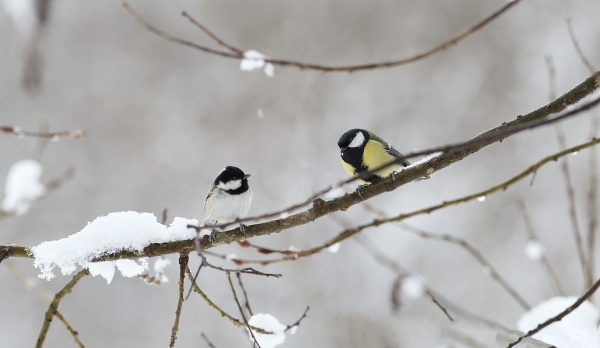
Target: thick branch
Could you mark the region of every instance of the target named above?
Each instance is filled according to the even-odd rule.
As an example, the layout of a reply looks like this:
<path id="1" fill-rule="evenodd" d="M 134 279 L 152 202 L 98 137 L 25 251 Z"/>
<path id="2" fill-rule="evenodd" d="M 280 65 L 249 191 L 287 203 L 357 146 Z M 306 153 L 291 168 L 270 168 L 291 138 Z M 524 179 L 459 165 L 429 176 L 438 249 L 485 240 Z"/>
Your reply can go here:
<path id="1" fill-rule="evenodd" d="M 353 192 L 327 202 L 320 199 L 314 199 L 312 208 L 305 211 L 282 218 L 248 226 L 244 235 L 238 228 L 218 234 L 215 243 L 211 244 L 207 237 L 201 240 L 201 249 L 206 249 L 244 239 L 278 232 L 306 224 L 337 211 L 344 211 L 356 204 L 409 183 L 417 179 L 431 174 L 466 158 L 484 147 L 530 128 L 564 119 L 580 113 L 599 103 L 600 99 L 587 104 L 578 109 L 561 116 L 548 120 L 549 115 L 562 111 L 568 106 L 576 103 L 593 92 L 600 87 L 600 72 L 597 72 L 582 83 L 554 101 L 524 116 L 519 116 L 512 121 L 503 124 L 479 135 L 469 141 L 456 145 L 436 148 L 424 151 L 419 151 L 418 154 L 429 153 L 436 151 L 444 151 L 444 153 L 420 164 L 406 169 L 395 176 L 395 180 L 389 177 L 377 183 L 364 187 L 362 191 L 363 199 Z M 123 251 L 105 255 L 94 260 L 99 261 L 117 260 L 127 258 L 151 257 L 174 253 L 188 253 L 195 250 L 194 240 L 189 240 L 149 245 L 141 251 Z M 11 256 L 33 258 L 28 248 L 12 246 L 0 246 L 0 260 Z M 276 214 L 266 214 L 254 219 L 271 217 Z M 299 204 L 291 208 L 301 207 L 306 204 Z M 409 155 L 416 156 L 417 152 Z"/>

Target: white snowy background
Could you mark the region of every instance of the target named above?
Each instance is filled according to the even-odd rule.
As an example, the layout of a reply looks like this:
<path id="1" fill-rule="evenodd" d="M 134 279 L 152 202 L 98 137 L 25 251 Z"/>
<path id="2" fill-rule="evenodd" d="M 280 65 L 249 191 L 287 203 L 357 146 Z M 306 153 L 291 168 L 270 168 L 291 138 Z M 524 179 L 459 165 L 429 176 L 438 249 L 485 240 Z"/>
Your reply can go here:
<path id="1" fill-rule="evenodd" d="M 548 78 L 544 58 L 550 53 L 554 58 L 559 93 L 564 93 L 589 75 L 571 45 L 565 20 L 571 16 L 580 44 L 593 65 L 600 68 L 600 3 L 592 0 L 526 0 L 465 42 L 421 62 L 397 68 L 353 73 L 326 73 L 278 67 L 255 71 L 240 71 L 240 61 L 211 56 L 161 39 L 143 29 L 116 1 L 69 1 L 54 1 L 41 49 L 44 55 L 42 90 L 32 96 L 21 87 L 25 29 L 15 26 L 4 9 L 0 13 L 0 123 L 34 131 L 47 121 L 51 130 L 84 129 L 88 138 L 51 142 L 41 157 L 43 183 L 74 167 L 75 176 L 20 216 L 0 220 L 0 244 L 34 245 L 70 236 L 98 217 L 121 211 L 149 212 L 158 216 L 168 207 L 170 216 L 201 220 L 203 202 L 214 178 L 225 165 L 236 165 L 249 174 L 254 197 L 250 215 L 268 212 L 303 199 L 313 192 L 346 177 L 339 162 L 338 137 L 349 128 L 369 128 L 403 152 L 464 140 L 548 102 Z M 269 56 L 333 65 L 373 62 L 406 57 L 430 48 L 479 21 L 506 3 L 488 0 L 361 1 L 201 0 L 197 1 L 131 1 L 131 5 L 150 22 L 172 34 L 213 47 L 219 47 L 179 14 L 185 10 L 231 44 Z M 257 269 L 284 275 L 279 279 L 251 276 L 243 277 L 255 313 L 269 313 L 285 326 L 296 321 L 308 304 L 312 308 L 294 335 L 288 334 L 282 347 L 462 347 L 447 336 L 449 321 L 427 297 L 405 301 L 398 315 L 391 312 L 390 291 L 396 275 L 376 262 L 353 237 L 327 253 Z M 532 306 L 554 297 L 540 264 L 527 257 L 544 251 L 555 269 L 568 296 L 578 296 L 585 290 L 570 227 L 564 184 L 557 164 L 549 164 L 539 171 L 531 188 L 527 179 L 503 193 L 408 221 L 428 231 L 459 236 L 473 244 Z M 169 254 L 164 271 L 170 282 L 148 287 L 142 280 L 115 275 L 110 285 L 100 277 L 85 277 L 62 302 L 59 309 L 89 347 L 167 347 L 177 302 L 178 256 Z M 524 311 L 462 248 L 414 236 L 391 225 L 363 232 L 386 254 L 411 271 L 416 272 L 426 284 L 462 307 L 515 329 Z M 369 202 L 389 213 L 405 212 L 484 189 L 513 176 L 537 160 L 559 150 L 553 128 L 516 135 L 434 175 L 430 180 L 413 183 Z M 7 347 L 33 347 L 49 303 L 24 288 L 4 266 L 0 265 L 0 341 Z M 247 330 L 233 326 L 194 294 L 184 303 L 177 345 L 206 347 L 199 333 L 204 332 L 217 347 L 250 347 Z M 306 248 L 320 244 L 344 228 L 328 216 L 306 226 L 251 240 L 257 244 L 274 248 Z M 37 139 L 0 135 L 0 183 L 5 183 L 13 163 L 33 157 Z M 203 269 L 199 283 L 213 301 L 232 314 L 239 314 L 224 273 Z M 585 199 L 588 182 L 588 151 L 569 157 L 582 230 L 586 230 Z M 588 140 L 590 116 L 564 123 L 569 146 Z M 525 200 L 543 248 L 529 244 L 523 221 L 515 205 L 518 198 Z M 70 333 L 56 320 L 46 340 L 46 347 L 74 346 Z M 357 206 L 335 215 L 350 225 L 370 221 L 374 215 Z M 467 331 L 488 347 L 500 346 L 494 331 L 469 326 Z M 233 244 L 214 251 L 246 258 L 266 257 Z M 38 283 L 55 293 L 71 278 L 55 270 L 56 278 Z M 10 259 L 32 278 L 39 274 L 31 259 Z M 232 268 L 234 263 L 212 260 Z M 192 255 L 192 269 L 200 262 Z M 407 286 L 411 295 L 418 283 Z M 151 274 L 155 259 L 149 259 Z"/>

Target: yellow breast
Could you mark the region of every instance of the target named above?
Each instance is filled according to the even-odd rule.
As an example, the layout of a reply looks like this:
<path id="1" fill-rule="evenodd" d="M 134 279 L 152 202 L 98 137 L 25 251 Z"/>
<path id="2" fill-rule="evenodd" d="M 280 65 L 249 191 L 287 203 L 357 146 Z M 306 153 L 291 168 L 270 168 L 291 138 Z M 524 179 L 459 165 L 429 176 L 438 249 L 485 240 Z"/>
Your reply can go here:
<path id="1" fill-rule="evenodd" d="M 379 142 L 373 141 L 368 141 L 365 147 L 363 157 L 363 162 L 366 167 L 370 170 L 380 166 L 387 163 L 392 161 L 397 158 L 388 153 L 385 149 Z M 398 166 L 399 165 L 395 164 L 378 171 L 375 174 L 382 178 L 389 176 L 393 172 L 397 170 Z"/>

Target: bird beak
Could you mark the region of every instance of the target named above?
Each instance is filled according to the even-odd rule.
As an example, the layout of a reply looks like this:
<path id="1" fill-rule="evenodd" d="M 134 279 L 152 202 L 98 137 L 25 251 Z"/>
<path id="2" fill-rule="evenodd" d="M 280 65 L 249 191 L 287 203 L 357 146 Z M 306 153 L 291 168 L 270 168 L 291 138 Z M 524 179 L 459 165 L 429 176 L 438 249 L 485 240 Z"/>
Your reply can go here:
<path id="1" fill-rule="evenodd" d="M 245 176 L 244 174 L 244 179 L 246 179 L 250 177 L 252 175 L 250 174 L 246 174 Z"/>
<path id="2" fill-rule="evenodd" d="M 342 149 L 341 147 L 341 153 L 345 152 L 347 149 L 347 147 L 343 147 Z"/>

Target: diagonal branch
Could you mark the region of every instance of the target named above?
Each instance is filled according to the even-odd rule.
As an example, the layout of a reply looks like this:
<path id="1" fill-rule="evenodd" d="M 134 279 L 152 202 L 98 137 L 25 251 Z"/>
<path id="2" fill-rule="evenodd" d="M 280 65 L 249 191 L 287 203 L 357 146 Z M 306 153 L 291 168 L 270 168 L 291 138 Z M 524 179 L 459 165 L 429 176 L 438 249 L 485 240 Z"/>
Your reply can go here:
<path id="1" fill-rule="evenodd" d="M 80 348 L 84 348 L 84 344 L 80 341 L 78 332 L 74 330 L 63 316 L 59 311 L 56 311 L 55 316 L 62 322 L 73 337 L 75 341 Z"/>
<path id="2" fill-rule="evenodd" d="M 574 304 L 563 311 L 557 315 L 540 324 L 534 329 L 531 330 L 524 335 L 519 337 L 517 340 L 509 344 L 506 348 L 512 348 L 524 339 L 533 335 L 540 331 L 551 324 L 559 321 L 569 314 L 577 308 L 584 302 L 593 295 L 593 294 L 600 286 L 600 279 L 598 279 L 589 289 L 586 293 L 579 298 Z"/>
<path id="3" fill-rule="evenodd" d="M 597 72 L 580 84 L 554 101 L 524 116 L 518 116 L 515 120 L 504 123 L 465 142 L 411 153 L 403 157 L 415 157 L 442 151 L 442 154 L 406 169 L 395 176 L 395 180 L 390 177 L 362 189 L 363 199 L 353 192 L 327 202 L 316 198 L 333 188 L 333 186 L 319 192 L 308 201 L 297 204 L 281 211 L 241 220 L 246 221 L 273 218 L 277 219 L 248 226 L 245 234 L 237 228 L 218 234 L 216 241 L 211 244 L 206 237 L 200 242 L 202 250 L 244 239 L 278 232 L 309 223 L 317 219 L 338 211 L 344 211 L 356 204 L 409 183 L 421 177 L 429 175 L 462 160 L 483 148 L 507 137 L 526 130 L 557 122 L 579 115 L 600 103 L 600 97 L 561 115 L 550 118 L 547 116 L 561 111 L 590 94 L 600 87 L 600 72 Z M 150 257 L 173 253 L 190 252 L 195 250 L 194 240 L 180 241 L 149 245 L 141 251 L 122 250 L 118 252 L 106 254 L 92 261 L 104 261 L 128 258 Z M 19 246 L 0 246 L 0 261 L 7 257 L 13 256 L 33 258 L 28 248 Z M 312 203 L 312 208 L 280 219 L 282 212 L 290 212 Z M 571 149 L 575 151 L 596 144 L 595 141 Z M 336 184 L 341 186 L 357 179 L 353 178 Z M 544 162 L 531 171 L 535 172 Z M 224 224 L 216 227 L 222 228 L 228 226 Z M 442 207 L 431 207 L 436 210 Z M 561 157 L 560 153 L 554 157 Z"/>
<path id="4" fill-rule="evenodd" d="M 79 282 L 79 280 L 85 276 L 90 274 L 89 270 L 86 268 L 77 273 L 62 289 L 55 295 L 54 299 L 51 303 L 45 315 L 44 321 L 36 344 L 36 348 L 40 348 L 42 347 L 53 317 L 56 313 L 58 309 L 59 304 L 66 294 L 70 293 L 75 285 Z"/>
<path id="5" fill-rule="evenodd" d="M 432 48 L 408 58 L 396 60 L 373 63 L 344 66 L 331 66 L 281 59 L 268 58 L 264 59 L 265 62 L 280 66 L 290 66 L 299 68 L 303 70 L 314 70 L 326 72 L 351 72 L 395 67 L 417 62 L 436 54 L 452 46 L 457 44 L 483 28 L 513 7 L 518 4 L 521 0 L 509 0 L 506 4 L 470 28 L 455 37 L 435 46 Z M 157 28 L 149 23 L 140 15 L 124 0 L 123 5 L 128 12 L 144 27 L 149 31 L 169 41 L 197 49 L 207 53 L 223 57 L 236 59 L 240 60 L 244 58 L 243 50 L 225 42 L 185 12 L 181 13 L 183 15 L 212 39 L 220 45 L 232 52 L 217 50 L 172 36 Z"/>

